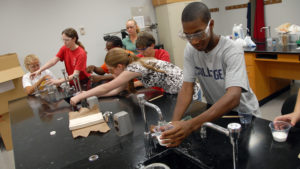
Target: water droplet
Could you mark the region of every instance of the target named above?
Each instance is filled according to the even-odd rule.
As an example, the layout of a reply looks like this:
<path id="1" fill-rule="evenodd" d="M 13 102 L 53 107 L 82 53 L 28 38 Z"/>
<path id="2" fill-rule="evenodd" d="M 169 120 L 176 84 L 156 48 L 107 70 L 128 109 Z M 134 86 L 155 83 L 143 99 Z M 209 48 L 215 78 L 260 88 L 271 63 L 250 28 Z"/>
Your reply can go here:
<path id="1" fill-rule="evenodd" d="M 59 121 L 63 119 L 63 118 L 64 117 L 60 117 L 56 119 Z"/>
<path id="2" fill-rule="evenodd" d="M 50 135 L 55 135 L 56 133 L 56 131 L 52 131 L 51 130 Z"/>

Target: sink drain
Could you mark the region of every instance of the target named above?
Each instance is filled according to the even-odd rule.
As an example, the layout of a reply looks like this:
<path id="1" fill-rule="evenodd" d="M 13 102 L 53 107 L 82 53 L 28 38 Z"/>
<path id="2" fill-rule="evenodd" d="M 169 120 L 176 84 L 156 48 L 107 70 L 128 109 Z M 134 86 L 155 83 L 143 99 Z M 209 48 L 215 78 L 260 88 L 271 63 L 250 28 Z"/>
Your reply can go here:
<path id="1" fill-rule="evenodd" d="M 148 165 L 141 169 L 157 169 L 155 168 L 160 169 L 170 169 L 170 167 L 163 163 L 153 163 L 149 165 Z"/>
<path id="2" fill-rule="evenodd" d="M 96 160 L 100 157 L 97 155 L 92 155 L 89 157 L 89 161 L 91 161 L 91 162 Z"/>

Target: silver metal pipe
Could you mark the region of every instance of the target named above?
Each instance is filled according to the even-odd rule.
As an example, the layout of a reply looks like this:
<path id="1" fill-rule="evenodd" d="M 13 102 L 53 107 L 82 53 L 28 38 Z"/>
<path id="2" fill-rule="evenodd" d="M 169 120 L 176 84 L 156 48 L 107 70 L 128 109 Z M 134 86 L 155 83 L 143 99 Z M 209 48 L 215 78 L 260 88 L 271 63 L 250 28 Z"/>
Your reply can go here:
<path id="1" fill-rule="evenodd" d="M 206 135 L 206 127 L 212 128 L 213 129 L 219 132 L 220 133 L 225 134 L 223 135 L 229 136 L 229 131 L 226 129 L 220 126 L 214 124 L 210 122 L 207 122 L 203 123 L 203 124 L 201 128 L 201 132 L 205 132 L 205 137 Z"/>
<path id="2" fill-rule="evenodd" d="M 208 127 L 213 129 L 229 137 L 233 148 L 233 168 L 236 169 L 238 168 L 238 139 L 240 135 L 241 129 L 241 125 L 238 123 L 232 123 L 228 124 L 227 129 L 217 125 L 210 122 L 206 122 L 202 125 L 200 133 L 202 138 L 206 138 L 206 128 Z"/>
<path id="3" fill-rule="evenodd" d="M 229 132 L 229 136 L 231 144 L 232 144 L 233 150 L 233 163 L 234 169 L 237 169 L 238 167 L 238 139 L 240 135 L 241 129 L 241 125 L 238 123 L 231 123 L 229 124 L 228 124 L 227 128 Z"/>
<path id="4" fill-rule="evenodd" d="M 68 85 L 67 81 L 68 82 L 67 80 L 66 73 L 65 69 L 63 69 L 61 70 L 65 80 L 66 85 Z"/>
<path id="5" fill-rule="evenodd" d="M 144 100 L 145 95 L 143 94 L 138 94 L 137 97 L 139 105 L 141 109 L 145 125 L 145 132 L 149 132 L 148 124 L 146 116 L 145 107 L 145 103 L 144 105 L 145 99 Z"/>
<path id="6" fill-rule="evenodd" d="M 152 153 L 152 149 L 154 144 L 152 139 L 150 130 L 149 130 L 147 118 L 146 116 L 145 105 L 150 107 L 154 109 L 158 114 L 159 118 L 159 122 L 162 122 L 163 120 L 163 116 L 161 111 L 159 107 L 154 104 L 150 103 L 145 100 L 145 95 L 143 94 L 138 94 L 137 97 L 138 102 L 142 112 L 144 121 L 145 123 L 144 139 L 144 143 L 145 147 L 146 155 L 147 158 L 151 157 Z"/>
<path id="7" fill-rule="evenodd" d="M 78 93 L 79 92 L 79 88 L 78 90 L 77 86 L 76 82 L 77 84 L 76 79 L 73 75 L 73 81 L 75 88 L 75 93 Z"/>
<path id="8" fill-rule="evenodd" d="M 157 111 L 155 112 L 157 112 L 159 117 L 159 121 L 164 121 L 162 113 L 159 107 L 156 105 L 152 103 L 145 101 L 144 104 L 149 107 L 153 108 L 153 109 Z"/>
<path id="9" fill-rule="evenodd" d="M 79 74 L 75 74 L 74 76 L 77 82 L 78 86 L 79 92 L 82 92 L 82 90 L 79 78 Z"/>
<path id="10" fill-rule="evenodd" d="M 270 26 L 265 26 L 267 27 L 261 27 L 260 30 L 261 33 L 263 29 L 266 29 L 268 32 L 268 37 L 266 38 L 271 37 Z"/>

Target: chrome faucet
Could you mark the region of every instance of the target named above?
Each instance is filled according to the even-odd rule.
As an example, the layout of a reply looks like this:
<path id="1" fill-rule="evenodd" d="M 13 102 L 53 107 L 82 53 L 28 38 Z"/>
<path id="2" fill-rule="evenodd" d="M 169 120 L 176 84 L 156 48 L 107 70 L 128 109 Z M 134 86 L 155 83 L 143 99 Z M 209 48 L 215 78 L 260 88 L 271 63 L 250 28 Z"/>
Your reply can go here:
<path id="1" fill-rule="evenodd" d="M 262 32 L 262 30 L 266 29 L 268 31 L 267 35 L 268 37 L 266 38 L 271 38 L 270 26 L 265 26 L 267 27 L 262 27 L 260 28 L 260 32 Z"/>
<path id="2" fill-rule="evenodd" d="M 61 70 L 65 80 L 64 85 L 65 83 L 64 89 L 63 87 L 64 91 L 63 89 L 64 95 L 66 97 L 70 97 L 72 95 L 71 90 L 72 89 L 69 83 L 68 84 L 69 80 L 69 79 L 67 75 L 66 76 L 66 71 L 67 70 L 63 69 Z"/>
<path id="3" fill-rule="evenodd" d="M 213 129 L 223 134 L 224 134 L 230 138 L 230 141 L 233 147 L 233 168 L 236 169 L 237 169 L 238 159 L 238 140 L 240 133 L 241 129 L 241 125 L 238 123 L 232 123 L 228 124 L 227 129 L 226 129 L 222 127 L 217 125 L 210 122 L 204 122 L 201 128 L 200 135 L 201 133 L 201 138 L 206 138 L 206 128 L 208 127 Z"/>
<path id="4" fill-rule="evenodd" d="M 145 123 L 145 132 L 150 132 L 149 129 L 147 120 L 146 115 L 145 109 L 145 105 L 154 109 L 158 113 L 159 119 L 158 124 L 162 123 L 163 122 L 164 122 L 163 116 L 161 111 L 159 107 L 154 104 L 151 103 L 145 100 L 145 95 L 143 94 L 138 94 L 137 96 L 138 102 L 143 114 L 143 118 Z"/>
<path id="5" fill-rule="evenodd" d="M 78 94 L 79 94 L 83 91 L 82 90 L 79 78 L 79 74 L 74 74 L 73 79 L 74 85 L 76 90 L 75 95 Z M 81 106 L 84 107 L 89 107 L 89 106 L 86 99 L 82 99 L 81 102 Z"/>
<path id="6" fill-rule="evenodd" d="M 148 123 L 145 110 L 145 105 L 152 108 L 157 112 L 159 117 L 158 124 L 158 125 L 163 124 L 165 123 L 162 113 L 159 107 L 154 104 L 151 103 L 145 100 L 145 95 L 143 94 L 138 94 L 137 97 L 138 102 L 142 112 L 145 125 L 144 138 L 145 147 L 146 151 L 146 156 L 147 158 L 151 157 L 152 153 L 152 145 L 154 144 L 152 139 L 151 138 L 151 133 L 149 129 Z"/>

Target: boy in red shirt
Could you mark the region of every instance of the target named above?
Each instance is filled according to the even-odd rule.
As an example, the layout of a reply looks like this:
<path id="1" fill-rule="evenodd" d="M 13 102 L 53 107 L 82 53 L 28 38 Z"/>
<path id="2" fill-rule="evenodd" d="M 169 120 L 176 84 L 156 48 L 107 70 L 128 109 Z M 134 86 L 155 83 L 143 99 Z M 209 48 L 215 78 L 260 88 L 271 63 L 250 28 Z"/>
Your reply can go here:
<path id="1" fill-rule="evenodd" d="M 162 49 L 154 49 L 155 44 L 155 40 L 153 36 L 149 33 L 145 32 L 140 32 L 136 41 L 136 50 L 140 53 L 136 56 L 141 57 L 153 57 L 159 60 L 163 60 L 169 62 L 170 62 L 170 56 L 168 52 L 166 50 Z"/>
<path id="2" fill-rule="evenodd" d="M 136 56 L 139 57 L 153 57 L 159 60 L 170 62 L 170 56 L 168 52 L 166 50 L 162 49 L 154 49 L 155 44 L 155 40 L 153 36 L 149 33 L 145 32 L 142 32 L 138 34 L 138 37 L 136 41 L 136 50 L 140 53 Z M 142 83 L 138 81 L 137 80 L 134 84 L 135 88 L 136 87 L 142 86 Z M 152 87 L 152 88 L 163 92 L 164 91 L 162 88 L 156 87 Z"/>

